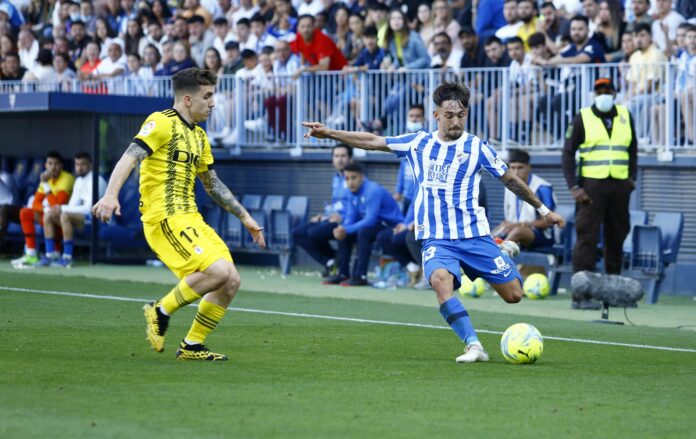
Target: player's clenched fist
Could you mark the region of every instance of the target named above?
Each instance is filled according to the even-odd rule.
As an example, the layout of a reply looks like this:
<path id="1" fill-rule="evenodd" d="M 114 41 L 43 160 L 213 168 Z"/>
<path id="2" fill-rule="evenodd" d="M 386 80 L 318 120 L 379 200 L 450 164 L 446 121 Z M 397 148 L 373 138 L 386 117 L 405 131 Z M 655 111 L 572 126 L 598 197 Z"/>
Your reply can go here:
<path id="1" fill-rule="evenodd" d="M 93 217 L 105 223 L 109 222 L 114 213 L 120 216 L 121 214 L 120 209 L 120 205 L 117 198 L 111 197 L 107 195 L 98 201 L 92 208 L 92 213 Z"/>

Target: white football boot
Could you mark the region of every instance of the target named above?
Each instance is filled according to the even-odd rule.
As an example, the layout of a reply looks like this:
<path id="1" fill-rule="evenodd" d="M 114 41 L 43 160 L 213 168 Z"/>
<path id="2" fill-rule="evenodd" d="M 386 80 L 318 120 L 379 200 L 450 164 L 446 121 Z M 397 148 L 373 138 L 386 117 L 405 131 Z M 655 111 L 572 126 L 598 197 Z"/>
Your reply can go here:
<path id="1" fill-rule="evenodd" d="M 487 362 L 489 360 L 489 356 L 480 343 L 475 342 L 467 345 L 464 353 L 456 358 L 456 362 L 459 363 Z"/>

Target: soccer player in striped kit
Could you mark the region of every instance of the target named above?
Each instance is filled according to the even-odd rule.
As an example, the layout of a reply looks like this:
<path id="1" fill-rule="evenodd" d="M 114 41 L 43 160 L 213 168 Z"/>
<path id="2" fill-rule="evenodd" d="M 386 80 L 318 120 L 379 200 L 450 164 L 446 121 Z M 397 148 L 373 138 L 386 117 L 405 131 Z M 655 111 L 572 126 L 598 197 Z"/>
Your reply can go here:
<path id="1" fill-rule="evenodd" d="M 488 281 L 504 301 L 511 303 L 519 302 L 523 296 L 522 279 L 509 255 L 502 252 L 492 239 L 484 208 L 477 205 L 480 177 L 479 170 L 483 169 L 502 181 L 507 188 L 535 208 L 545 220 L 562 228 L 565 224 L 563 217 L 549 210 L 526 184 L 512 172 L 485 141 L 463 130 L 468 115 L 469 91 L 462 83 L 442 83 L 433 93 L 434 113 L 438 130 L 433 132 L 422 131 L 395 137 L 381 137 L 367 132 L 353 132 L 330 129 L 317 122 L 302 123 L 309 130 L 304 137 L 329 138 L 361 149 L 394 152 L 399 157 L 407 157 L 417 182 L 417 192 L 414 202 L 416 239 L 422 241 L 423 269 L 436 294 L 442 316 L 465 345 L 464 353 L 456 358 L 457 362 L 467 363 L 488 360 L 488 355 L 478 339 L 468 313 L 454 293 L 461 283 L 461 268 L 470 279 L 481 277 Z"/>

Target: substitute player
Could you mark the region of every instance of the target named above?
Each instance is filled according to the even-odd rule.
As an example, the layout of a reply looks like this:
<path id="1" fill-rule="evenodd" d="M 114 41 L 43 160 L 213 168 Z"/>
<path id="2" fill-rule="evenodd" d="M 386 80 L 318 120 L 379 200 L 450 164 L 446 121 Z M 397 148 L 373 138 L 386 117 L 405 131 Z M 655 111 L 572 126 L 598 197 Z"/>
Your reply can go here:
<path id="1" fill-rule="evenodd" d="M 433 92 L 434 113 L 439 130 L 430 133 L 425 131 L 394 137 L 381 137 L 370 133 L 342 131 L 330 129 L 317 122 L 303 122 L 309 130 L 304 137 L 329 138 L 361 149 L 391 152 L 408 159 L 417 181 L 417 192 L 414 203 L 416 240 L 421 240 L 424 271 L 436 294 L 442 316 L 466 345 L 464 354 L 457 357 L 456 362 L 487 361 L 489 357 L 479 341 L 468 314 L 453 292 L 461 285 L 460 268 L 472 279 L 481 277 L 487 280 L 501 297 L 508 303 L 518 303 L 524 295 L 520 277 L 512 260 L 497 247 L 491 236 L 484 209 L 478 205 L 480 175 L 478 171 L 482 168 L 501 180 L 507 188 L 533 206 L 551 224 L 564 225 L 564 219 L 543 205 L 526 184 L 506 167 L 504 163 L 487 143 L 463 130 L 468 113 L 469 91 L 464 85 L 456 83 L 443 83 Z"/>
<path id="2" fill-rule="evenodd" d="M 204 344 L 205 339 L 221 320 L 240 286 L 240 278 L 227 247 L 213 229 L 206 224 L 197 210 L 194 192 L 195 177 L 199 177 L 209 195 L 223 208 L 237 216 L 259 246 L 266 247 L 262 230 L 219 178 L 213 168 L 213 159 L 210 146 L 204 130 L 196 124 L 205 121 L 209 116 L 214 105 L 213 96 L 217 78 L 212 71 L 191 68 L 180 71 L 172 77 L 175 99 L 173 108 L 150 115 L 114 169 L 105 194 L 92 208 L 93 215 L 107 223 L 114 213 L 120 214 L 118 193 L 135 165 L 140 161 L 140 207 L 146 240 L 151 248 L 181 281 L 169 293 L 160 300 L 144 306 L 147 338 L 155 352 L 164 351 L 164 338 L 170 316 L 176 311 L 202 297 L 192 326 L 176 352 L 176 358 L 184 360 L 227 360 L 227 356 L 210 351 Z"/>

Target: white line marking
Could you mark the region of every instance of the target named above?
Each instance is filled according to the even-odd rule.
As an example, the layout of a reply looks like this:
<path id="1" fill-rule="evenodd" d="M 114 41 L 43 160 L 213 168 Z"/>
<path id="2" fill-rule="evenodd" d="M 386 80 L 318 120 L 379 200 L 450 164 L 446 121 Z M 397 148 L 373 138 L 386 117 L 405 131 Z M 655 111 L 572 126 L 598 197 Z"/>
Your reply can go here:
<path id="1" fill-rule="evenodd" d="M 229 307 L 228 309 L 238 312 L 242 312 L 285 316 L 342 321 L 357 323 L 362 323 L 421 328 L 445 330 L 450 330 L 450 327 L 446 326 L 400 322 L 355 318 L 311 314 L 288 312 L 274 311 L 244 308 Z M 0 291 L 23 292 L 50 295 L 120 301 L 146 303 L 152 300 L 146 299 L 82 293 L 33 289 L 10 287 L 0 285 Z M 614 342 L 586 339 L 582 339 L 548 336 L 544 335 L 544 339 L 551 340 L 579 343 L 636 348 L 680 352 L 696 353 L 696 349 L 667 347 L 663 346 L 645 345 Z M 480 333 L 501 335 L 503 333 L 499 331 L 482 330 L 476 329 Z"/>

